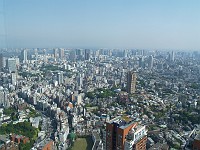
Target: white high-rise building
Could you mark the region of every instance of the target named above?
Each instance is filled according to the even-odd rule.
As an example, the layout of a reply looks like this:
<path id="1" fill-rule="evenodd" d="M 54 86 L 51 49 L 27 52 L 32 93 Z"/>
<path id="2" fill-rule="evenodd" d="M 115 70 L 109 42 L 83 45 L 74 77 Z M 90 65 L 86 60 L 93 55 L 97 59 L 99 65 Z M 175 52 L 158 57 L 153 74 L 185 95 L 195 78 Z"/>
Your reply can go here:
<path id="1" fill-rule="evenodd" d="M 35 59 L 37 62 L 38 58 L 38 50 L 37 47 L 34 51 L 35 55 Z"/>
<path id="2" fill-rule="evenodd" d="M 139 145 L 141 150 L 142 149 L 147 149 L 145 148 L 146 142 L 147 130 L 145 126 L 137 125 L 139 126 L 133 127 L 129 130 L 127 137 L 126 135 L 126 141 L 124 143 L 124 150 L 140 149 L 139 148 L 138 149 Z"/>
<path id="3" fill-rule="evenodd" d="M 80 105 L 82 102 L 82 97 L 79 93 L 77 96 L 76 94 L 76 100 L 78 105 Z"/>
<path id="4" fill-rule="evenodd" d="M 151 69 L 153 68 L 153 56 L 151 56 L 153 55 L 149 56 L 148 68 Z"/>
<path id="5" fill-rule="evenodd" d="M 4 66 L 3 58 L 3 54 L 0 54 L 0 68 L 1 70 Z"/>
<path id="6" fill-rule="evenodd" d="M 79 76 L 77 78 L 77 82 L 79 87 L 82 87 L 83 85 L 83 78 L 79 73 Z"/>
<path id="7" fill-rule="evenodd" d="M 175 56 L 174 51 L 172 51 L 171 56 L 171 61 L 174 62 L 174 58 Z"/>
<path id="8" fill-rule="evenodd" d="M 3 87 L 0 87 L 1 88 L 0 91 L 0 106 L 4 106 L 4 96 Z"/>
<path id="9" fill-rule="evenodd" d="M 16 72 L 17 69 L 16 64 L 16 59 L 14 58 L 8 58 L 6 62 L 6 68 L 11 72 Z"/>
<path id="10" fill-rule="evenodd" d="M 55 61 L 57 61 L 58 57 L 58 49 L 56 48 L 57 49 L 53 49 L 54 57 Z"/>
<path id="11" fill-rule="evenodd" d="M 27 50 L 25 49 L 23 50 L 22 51 L 22 61 L 23 63 L 27 63 L 28 61 L 27 54 Z"/>
<path id="12" fill-rule="evenodd" d="M 64 55 L 65 57 L 64 50 L 62 47 L 60 50 L 59 48 L 59 54 L 60 60 L 64 60 Z"/>
<path id="13" fill-rule="evenodd" d="M 8 94 L 9 94 L 8 90 L 3 88 L 2 86 L 0 89 L 0 107 L 2 107 L 2 106 L 6 108 L 10 107 L 10 103 L 8 99 Z"/>
<path id="14" fill-rule="evenodd" d="M 47 61 L 47 58 L 46 49 L 43 49 L 43 60 L 46 64 Z"/>
<path id="15" fill-rule="evenodd" d="M 17 81 L 17 76 L 15 72 L 12 72 L 11 75 L 11 83 L 14 85 L 16 85 Z"/>
<path id="16" fill-rule="evenodd" d="M 58 83 L 59 85 L 63 83 L 63 72 L 62 71 L 58 73 L 57 76 Z"/>
<path id="17" fill-rule="evenodd" d="M 143 56 L 139 58 L 139 67 L 144 68 L 145 66 L 144 57 Z"/>

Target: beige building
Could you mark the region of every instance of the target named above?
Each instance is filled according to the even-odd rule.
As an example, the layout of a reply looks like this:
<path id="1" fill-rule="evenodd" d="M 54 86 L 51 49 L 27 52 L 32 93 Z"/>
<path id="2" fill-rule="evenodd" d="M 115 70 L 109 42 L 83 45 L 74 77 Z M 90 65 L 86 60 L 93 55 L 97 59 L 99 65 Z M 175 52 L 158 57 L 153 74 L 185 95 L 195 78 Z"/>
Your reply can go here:
<path id="1" fill-rule="evenodd" d="M 127 92 L 130 94 L 135 93 L 136 89 L 136 78 L 137 80 L 136 72 L 130 71 L 127 73 Z"/>

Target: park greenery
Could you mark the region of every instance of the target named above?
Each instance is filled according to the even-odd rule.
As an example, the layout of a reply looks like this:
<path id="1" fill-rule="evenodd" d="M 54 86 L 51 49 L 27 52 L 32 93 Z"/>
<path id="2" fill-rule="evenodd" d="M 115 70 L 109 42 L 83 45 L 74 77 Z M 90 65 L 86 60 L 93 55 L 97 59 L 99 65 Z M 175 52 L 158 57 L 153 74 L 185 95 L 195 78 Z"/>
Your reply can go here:
<path id="1" fill-rule="evenodd" d="M 11 117 L 12 121 L 17 121 L 18 120 L 17 117 L 17 113 L 15 108 L 9 107 L 11 108 L 5 108 L 3 112 L 3 114 Z"/>
<path id="2" fill-rule="evenodd" d="M 0 134 L 8 134 L 12 133 L 22 135 L 28 137 L 29 137 L 30 140 L 36 140 L 37 136 L 39 130 L 37 128 L 33 127 L 32 127 L 30 122 L 24 121 L 26 122 L 20 122 L 16 124 L 8 123 L 10 124 L 3 124 L 0 128 Z"/>
<path id="3" fill-rule="evenodd" d="M 46 66 L 42 66 L 40 69 L 43 73 L 42 74 L 46 76 L 48 73 L 53 72 L 63 71 L 64 75 L 70 78 L 73 76 L 73 73 L 69 70 L 59 67 L 61 66 L 53 65 L 44 65 Z"/>
<path id="4" fill-rule="evenodd" d="M 5 115 L 10 116 L 12 121 L 17 121 L 18 119 L 18 113 L 15 108 L 11 107 L 9 108 L 5 108 L 3 112 L 4 114 Z M 31 118 L 30 117 L 34 118 L 40 116 L 40 114 L 38 112 L 31 108 L 27 107 L 24 109 L 29 109 L 30 111 L 27 115 L 27 119 Z"/>
<path id="5" fill-rule="evenodd" d="M 92 92 L 88 92 L 86 93 L 86 97 L 91 98 L 89 99 L 100 98 L 107 98 L 111 96 L 113 96 L 111 97 L 115 96 L 116 93 L 111 89 L 98 88 L 100 89 L 96 89 Z"/>
<path id="6" fill-rule="evenodd" d="M 41 67 L 41 71 L 45 71 L 43 72 L 50 71 L 58 71 L 59 70 L 60 71 L 69 72 L 69 70 L 62 68 L 58 67 L 60 66 L 54 65 L 46 65 Z"/>
<path id="7" fill-rule="evenodd" d="M 13 108 L 12 107 L 8 108 L 5 108 L 3 112 L 4 115 L 10 115 L 16 112 L 17 111 Z"/>
<path id="8" fill-rule="evenodd" d="M 19 72 L 18 74 L 24 78 L 27 77 L 37 77 L 41 75 L 38 73 L 32 73 L 24 71 L 25 72 Z"/>
<path id="9" fill-rule="evenodd" d="M 31 149 L 33 145 L 35 140 L 37 139 L 37 135 L 39 131 L 40 130 L 34 127 L 32 127 L 30 122 L 24 121 L 26 122 L 20 122 L 16 124 L 8 123 L 10 124 L 3 124 L 0 128 L 0 134 L 13 134 L 22 135 L 28 137 L 30 141 L 25 144 L 24 143 L 20 143 L 19 146 L 19 150 L 27 150 Z"/>
<path id="10" fill-rule="evenodd" d="M 19 146 L 19 150 L 27 150 L 31 149 L 34 143 L 34 140 L 36 140 L 39 129 L 37 129 L 31 126 L 31 123 L 27 122 L 22 122 L 24 123 L 19 123 L 15 125 L 9 124 L 6 126 L 4 124 L 4 129 L 2 130 L 7 130 L 7 132 L 8 134 L 11 130 L 12 132 L 12 133 L 19 134 L 29 137 L 30 141 L 25 144 L 24 143 L 20 143 Z M 33 109 L 28 107 L 25 109 L 29 109 L 30 111 L 28 115 L 27 116 L 28 120 L 31 117 L 36 117 L 41 115 Z M 18 120 L 17 118 L 17 114 L 16 112 L 14 113 L 15 112 L 11 113 L 11 117 L 12 121 L 14 121 Z M 16 126 L 16 130 L 14 130 L 12 131 L 11 128 L 15 128 Z M 11 108 L 11 110 L 15 110 L 13 109 Z M 8 108 L 7 112 L 9 110 Z M 0 129 L 1 131 L 1 127 Z"/>
<path id="11" fill-rule="evenodd" d="M 32 118 L 40 116 L 40 114 L 38 112 L 31 108 L 29 108 L 30 111 L 28 115 L 28 118 L 32 117 Z"/>
<path id="12" fill-rule="evenodd" d="M 19 146 L 19 150 L 30 150 L 32 147 L 34 143 L 34 141 L 30 140 L 32 141 L 25 143 L 27 144 L 20 143 Z"/>
<path id="13" fill-rule="evenodd" d="M 199 124 L 200 122 L 200 116 L 199 115 L 195 115 L 191 112 L 193 111 L 185 110 L 180 111 L 178 113 L 179 115 L 174 117 L 174 118 L 177 123 L 182 122 L 183 124 L 187 124 L 188 120 L 189 121 L 193 124 Z"/>
<path id="14" fill-rule="evenodd" d="M 190 87 L 194 89 L 199 89 L 199 85 L 196 83 L 192 83 Z"/>

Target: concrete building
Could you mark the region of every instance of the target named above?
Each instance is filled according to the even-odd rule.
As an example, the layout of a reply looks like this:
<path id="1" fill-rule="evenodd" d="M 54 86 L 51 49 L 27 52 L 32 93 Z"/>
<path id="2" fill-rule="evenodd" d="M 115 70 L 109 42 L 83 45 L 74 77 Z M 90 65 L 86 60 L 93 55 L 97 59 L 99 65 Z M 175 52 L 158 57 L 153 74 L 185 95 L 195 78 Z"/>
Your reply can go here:
<path id="1" fill-rule="evenodd" d="M 23 51 L 22 49 L 21 55 L 22 61 L 23 63 L 27 63 L 28 62 L 27 51 L 25 48 Z"/>
<path id="2" fill-rule="evenodd" d="M 76 56 L 76 51 L 70 51 L 69 58 L 70 61 L 76 61 L 77 55 Z"/>
<path id="3" fill-rule="evenodd" d="M 140 57 L 139 60 L 139 67 L 144 68 L 145 66 L 144 57 Z"/>
<path id="4" fill-rule="evenodd" d="M 58 83 L 60 86 L 63 82 L 63 72 L 62 71 L 58 73 L 57 76 Z"/>
<path id="5" fill-rule="evenodd" d="M 16 59 L 14 58 L 8 58 L 6 62 L 6 67 L 9 71 L 10 72 L 16 72 L 17 69 L 16 64 Z"/>
<path id="6" fill-rule="evenodd" d="M 8 98 L 9 91 L 6 89 L 1 88 L 0 91 L 0 108 L 2 106 L 6 108 L 10 107 L 10 104 Z"/>
<path id="7" fill-rule="evenodd" d="M 55 61 L 57 61 L 58 57 L 58 49 L 57 48 L 52 50 L 54 51 L 53 52 Z"/>
<path id="8" fill-rule="evenodd" d="M 90 58 L 90 50 L 89 49 L 85 49 L 85 60 L 89 60 Z"/>
<path id="9" fill-rule="evenodd" d="M 170 59 L 170 61 L 174 62 L 174 58 L 175 56 L 174 51 L 172 51 Z"/>
<path id="10" fill-rule="evenodd" d="M 3 58 L 3 54 L 0 54 L 0 68 L 1 70 L 4 66 Z"/>
<path id="11" fill-rule="evenodd" d="M 146 150 L 147 134 L 146 127 L 144 126 L 135 126 L 137 127 L 132 127 L 131 131 L 130 129 L 128 134 L 124 145 L 125 145 L 125 148 L 123 149 L 128 150 Z"/>
<path id="12" fill-rule="evenodd" d="M 145 150 L 146 148 L 146 139 L 147 141 L 146 132 L 145 126 L 139 126 L 137 122 L 129 120 L 125 120 L 121 117 L 119 116 L 107 122 L 106 123 L 106 149 L 109 150 L 130 150 L 134 149 L 136 150 L 140 149 Z"/>
<path id="13" fill-rule="evenodd" d="M 64 54 L 64 49 L 60 48 L 62 49 L 59 49 L 59 56 L 60 60 L 64 60 L 65 52 Z"/>
<path id="14" fill-rule="evenodd" d="M 153 63 L 154 59 L 152 55 L 150 56 L 149 57 L 148 64 L 148 68 L 151 69 L 153 68 Z"/>
<path id="15" fill-rule="evenodd" d="M 130 70 L 127 74 L 127 92 L 130 94 L 135 93 L 136 89 L 136 79 L 137 77 L 135 72 L 131 71 Z"/>
<path id="16" fill-rule="evenodd" d="M 17 74 L 14 72 L 12 72 L 11 75 L 11 83 L 14 85 L 16 85 L 17 81 Z"/>
<path id="17" fill-rule="evenodd" d="M 50 139 L 46 139 L 44 140 L 37 145 L 35 146 L 37 147 L 34 147 L 30 150 L 53 150 L 54 148 L 54 142 Z"/>
<path id="18" fill-rule="evenodd" d="M 97 131 L 93 131 L 92 134 L 92 139 L 94 144 L 93 145 L 92 150 L 103 150 L 103 144 L 98 132 Z"/>

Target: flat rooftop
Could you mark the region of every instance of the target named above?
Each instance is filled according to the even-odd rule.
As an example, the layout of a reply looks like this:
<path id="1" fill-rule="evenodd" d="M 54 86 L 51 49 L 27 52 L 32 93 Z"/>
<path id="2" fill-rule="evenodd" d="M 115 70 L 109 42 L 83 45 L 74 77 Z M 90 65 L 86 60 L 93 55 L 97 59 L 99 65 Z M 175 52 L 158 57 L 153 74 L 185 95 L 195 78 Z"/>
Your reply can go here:
<path id="1" fill-rule="evenodd" d="M 47 139 L 43 140 L 43 141 L 39 143 L 39 148 L 43 147 L 47 144 L 53 140 L 50 139 Z"/>
<path id="2" fill-rule="evenodd" d="M 5 135 L 0 135 L 0 142 L 7 143 L 5 142 L 10 141 L 9 136 Z"/>
<path id="3" fill-rule="evenodd" d="M 137 122 L 136 121 L 129 118 L 125 116 L 119 116 L 115 118 L 114 118 L 109 121 L 107 121 L 107 123 L 112 124 L 118 124 L 119 126 L 119 128 L 124 129 L 133 124 Z"/>

